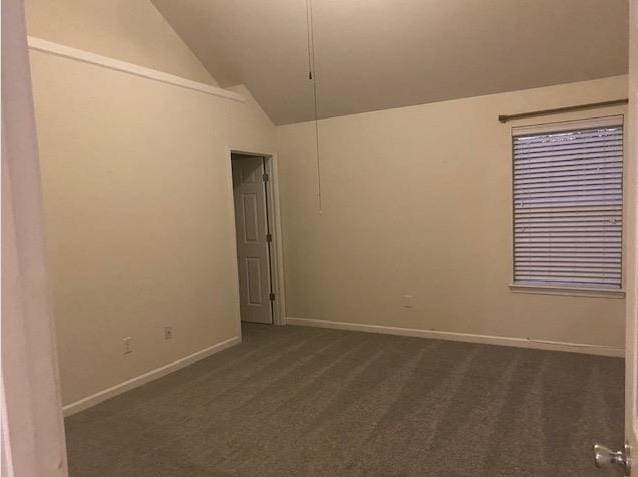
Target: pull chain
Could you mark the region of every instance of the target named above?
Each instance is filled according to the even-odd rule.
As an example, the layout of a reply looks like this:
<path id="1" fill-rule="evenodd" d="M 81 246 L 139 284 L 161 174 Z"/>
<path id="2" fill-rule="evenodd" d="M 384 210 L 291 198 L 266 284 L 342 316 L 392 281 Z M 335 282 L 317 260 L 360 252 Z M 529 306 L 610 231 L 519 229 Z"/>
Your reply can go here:
<path id="1" fill-rule="evenodd" d="M 321 179 L 320 156 L 318 113 L 317 86 L 315 66 L 315 54 L 314 31 L 313 15 L 312 0 L 306 0 L 307 25 L 308 79 L 312 81 L 313 93 L 314 114 L 315 134 L 316 157 L 317 179 L 317 186 L 318 208 L 319 214 L 322 214 L 322 194 Z"/>

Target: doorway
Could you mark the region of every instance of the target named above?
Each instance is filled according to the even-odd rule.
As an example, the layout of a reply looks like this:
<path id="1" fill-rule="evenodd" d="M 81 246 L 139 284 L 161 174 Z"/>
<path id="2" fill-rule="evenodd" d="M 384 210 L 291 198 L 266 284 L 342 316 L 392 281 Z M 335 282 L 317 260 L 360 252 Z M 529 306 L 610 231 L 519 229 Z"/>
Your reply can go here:
<path id="1" fill-rule="evenodd" d="M 271 179 L 272 158 L 268 156 L 235 152 L 231 152 L 232 177 L 235 220 L 241 320 L 247 322 L 267 324 L 281 323 L 276 304 L 278 296 L 275 236 L 275 213 L 273 191 L 270 183 Z"/>

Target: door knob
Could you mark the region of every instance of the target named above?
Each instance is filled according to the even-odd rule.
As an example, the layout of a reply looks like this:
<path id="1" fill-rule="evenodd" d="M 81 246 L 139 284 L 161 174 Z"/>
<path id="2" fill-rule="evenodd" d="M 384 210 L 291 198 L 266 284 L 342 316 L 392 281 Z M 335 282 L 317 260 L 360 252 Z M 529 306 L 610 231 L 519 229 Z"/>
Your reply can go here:
<path id="1" fill-rule="evenodd" d="M 612 451 L 607 447 L 600 444 L 596 444 L 593 446 L 594 454 L 594 462 L 597 468 L 606 468 L 614 466 L 617 466 L 623 470 L 625 476 L 629 476 L 631 471 L 630 445 L 625 444 L 623 451 Z"/>

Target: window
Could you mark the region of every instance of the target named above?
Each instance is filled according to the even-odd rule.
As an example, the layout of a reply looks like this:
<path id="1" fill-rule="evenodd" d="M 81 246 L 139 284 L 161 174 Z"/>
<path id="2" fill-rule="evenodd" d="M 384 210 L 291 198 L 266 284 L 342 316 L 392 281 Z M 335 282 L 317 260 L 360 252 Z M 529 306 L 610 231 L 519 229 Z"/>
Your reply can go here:
<path id="1" fill-rule="evenodd" d="M 514 265 L 514 286 L 604 289 L 617 290 L 622 287 L 623 128 L 621 115 L 602 119 L 513 129 Z"/>

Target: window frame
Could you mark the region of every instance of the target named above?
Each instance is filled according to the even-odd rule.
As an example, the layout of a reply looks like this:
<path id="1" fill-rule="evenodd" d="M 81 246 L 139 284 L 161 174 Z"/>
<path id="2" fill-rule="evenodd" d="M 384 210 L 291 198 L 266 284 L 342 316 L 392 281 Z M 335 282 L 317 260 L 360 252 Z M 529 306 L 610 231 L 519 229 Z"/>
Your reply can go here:
<path id="1" fill-rule="evenodd" d="M 510 204 L 511 210 L 511 280 L 509 286 L 510 290 L 515 293 L 523 293 L 551 295 L 615 298 L 621 299 L 625 297 L 625 292 L 624 288 L 626 276 L 625 272 L 626 216 L 626 189 L 625 152 L 626 124 L 623 113 L 565 121 L 516 126 L 511 127 L 509 138 L 510 142 L 511 190 Z M 515 269 L 515 213 L 514 193 L 515 189 L 515 146 L 514 137 L 523 135 L 548 134 L 611 126 L 616 127 L 621 126 L 623 131 L 622 168 L 621 188 L 622 192 L 622 204 L 621 261 L 621 287 L 616 289 L 611 288 L 561 285 L 517 283 Z"/>

